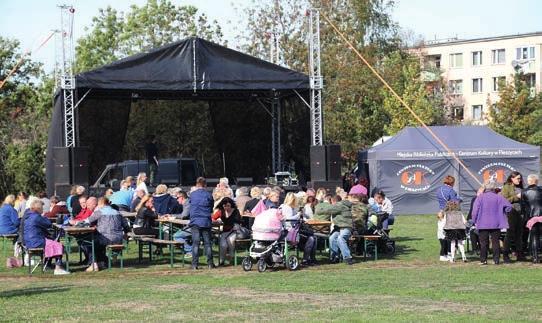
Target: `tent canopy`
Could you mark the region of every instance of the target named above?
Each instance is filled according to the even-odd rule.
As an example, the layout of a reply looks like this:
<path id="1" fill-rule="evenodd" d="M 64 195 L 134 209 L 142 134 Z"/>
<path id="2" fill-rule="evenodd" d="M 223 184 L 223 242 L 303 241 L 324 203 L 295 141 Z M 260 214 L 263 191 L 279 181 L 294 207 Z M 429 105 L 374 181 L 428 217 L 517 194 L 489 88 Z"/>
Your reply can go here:
<path id="1" fill-rule="evenodd" d="M 507 158 L 518 158 L 539 155 L 540 148 L 532 145 L 521 143 L 499 134 L 484 126 L 434 126 L 429 128 L 460 158 L 500 157 Z M 403 159 L 437 159 L 451 157 L 441 144 L 437 142 L 426 128 L 406 127 L 392 138 L 382 144 L 378 145 L 367 150 L 368 159 L 390 160 Z"/>
<path id="2" fill-rule="evenodd" d="M 531 173 L 538 174 L 540 169 L 540 147 L 521 143 L 501 135 L 484 126 L 436 126 L 430 128 L 463 162 L 476 179 L 471 176 L 430 134 L 426 128 L 407 127 L 384 143 L 359 152 L 358 167 L 361 176 L 369 178 L 372 192 L 377 188 L 383 191 L 394 205 L 394 211 L 398 214 L 433 214 L 438 211 L 437 194 L 445 176 L 450 175 L 456 179 L 454 187 L 463 200 L 463 211 L 468 211 L 471 201 L 479 187 L 479 182 L 493 180 L 502 185 L 511 171 L 519 171 L 525 176 Z"/>
<path id="3" fill-rule="evenodd" d="M 81 90 L 92 89 L 98 92 L 113 92 L 140 91 L 145 94 L 149 91 L 157 91 L 152 94 L 153 98 L 177 94 L 195 94 L 213 92 L 228 96 L 253 94 L 272 96 L 274 92 L 283 95 L 290 95 L 295 94 L 291 90 L 305 91 L 309 89 L 309 79 L 307 75 L 280 66 L 234 50 L 221 46 L 197 37 L 193 37 L 169 44 L 152 50 L 148 52 L 131 56 L 94 70 L 80 74 L 76 76 L 76 87 Z"/>
<path id="4" fill-rule="evenodd" d="M 85 97 L 75 111 L 76 116 L 77 146 L 89 146 L 90 182 L 94 180 L 97 172 L 106 164 L 122 160 L 129 121 L 133 112 L 132 104 L 138 100 L 190 100 L 183 102 L 206 101 L 209 115 L 214 133 L 210 130 L 209 137 L 213 145 L 221 149 L 225 146 L 232 150 L 228 160 L 239 169 L 246 169 L 248 173 L 243 176 L 266 176 L 251 170 L 257 169 L 265 171 L 264 165 L 268 165 L 270 158 L 271 116 L 260 105 L 269 103 L 271 98 L 278 98 L 282 103 L 283 135 L 298 139 L 284 150 L 294 152 L 283 158 L 296 160 L 298 165 L 309 164 L 301 157 L 307 155 L 310 143 L 308 111 L 296 96 L 301 95 L 307 98 L 310 89 L 309 76 L 196 37 L 192 37 L 116 61 L 108 65 L 76 75 L 75 80 L 76 100 Z M 55 187 L 53 148 L 65 146 L 63 94 L 57 91 L 52 120 L 49 130 L 47 154 L 47 192 L 51 195 Z M 246 134 L 237 137 L 217 135 L 228 133 L 228 123 L 242 129 Z M 230 141 L 255 153 L 252 159 L 243 158 L 243 151 L 232 148 Z M 180 102 L 178 107 L 183 108 L 184 103 Z M 259 133 L 257 138 L 249 135 Z M 178 126 L 182 127 L 182 116 Z"/>

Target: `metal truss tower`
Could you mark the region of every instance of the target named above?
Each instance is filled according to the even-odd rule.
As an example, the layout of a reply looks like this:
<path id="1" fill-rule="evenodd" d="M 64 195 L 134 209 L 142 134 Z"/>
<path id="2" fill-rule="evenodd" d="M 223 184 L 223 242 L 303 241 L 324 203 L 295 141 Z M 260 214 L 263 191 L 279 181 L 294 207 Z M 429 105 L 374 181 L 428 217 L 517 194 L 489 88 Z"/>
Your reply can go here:
<path id="1" fill-rule="evenodd" d="M 74 147 L 76 144 L 76 127 L 74 110 L 75 108 L 75 84 L 74 69 L 75 55 L 73 35 L 74 7 L 69 5 L 60 5 L 61 15 L 61 27 L 58 34 L 60 40 L 57 44 L 57 60 L 56 64 L 59 69 L 57 72 L 57 85 L 61 88 L 63 97 L 64 119 L 64 142 L 66 147 Z"/>
<path id="2" fill-rule="evenodd" d="M 323 145 L 323 113 L 322 100 L 323 78 L 321 74 L 320 53 L 320 25 L 319 10 L 312 7 L 309 11 L 309 59 L 310 92 L 310 104 L 312 139 L 312 145 L 316 146 Z"/>

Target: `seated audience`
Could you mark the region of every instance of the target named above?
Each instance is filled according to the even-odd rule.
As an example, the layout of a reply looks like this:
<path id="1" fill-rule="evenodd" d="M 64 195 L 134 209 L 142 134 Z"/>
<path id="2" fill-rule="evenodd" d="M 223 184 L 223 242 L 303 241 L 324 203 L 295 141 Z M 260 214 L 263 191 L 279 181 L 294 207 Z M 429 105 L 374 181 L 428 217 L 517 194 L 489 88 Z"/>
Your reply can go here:
<path id="1" fill-rule="evenodd" d="M 122 180 L 120 190 L 112 194 L 109 198 L 111 205 L 116 205 L 120 211 L 130 211 L 130 207 L 133 199 L 134 191 L 130 189 L 130 183 L 125 180 Z"/>
<path id="2" fill-rule="evenodd" d="M 223 197 L 217 206 L 216 212 L 212 216 L 213 221 L 221 220 L 222 224 L 222 231 L 220 235 L 220 243 L 219 266 L 224 266 L 227 255 L 233 256 L 235 248 L 235 242 L 237 234 L 237 230 L 236 225 L 239 226 L 241 221 L 241 217 L 234 201 L 228 197 Z"/>
<path id="3" fill-rule="evenodd" d="M 89 217 L 93 212 L 97 205 L 97 198 L 95 197 L 89 197 L 88 199 L 84 196 L 83 196 L 79 198 L 79 204 L 81 207 L 81 211 L 75 216 L 74 221 L 78 222 L 79 221 L 83 221 Z"/>
<path id="4" fill-rule="evenodd" d="M 4 200 L 3 204 L 0 208 L 0 234 L 17 234 L 20 222 L 17 212 L 14 207 L 15 201 L 15 195 L 8 195 Z"/>
<path id="5" fill-rule="evenodd" d="M 139 235 L 151 235 L 157 237 L 159 236 L 159 231 L 156 227 L 155 220 L 159 217 L 154 207 L 153 195 L 145 195 L 141 200 L 139 204 L 136 208 L 136 218 L 133 226 L 133 230 L 134 234 Z"/>
<path id="6" fill-rule="evenodd" d="M 85 188 L 82 186 L 77 186 L 75 192 L 76 190 L 76 194 L 72 198 L 70 201 L 70 205 L 69 210 L 71 207 L 72 212 L 72 216 L 76 216 L 81 212 L 82 208 L 79 202 L 79 198 L 83 196 L 85 192 Z"/>
<path id="7" fill-rule="evenodd" d="M 315 209 L 317 202 L 315 196 L 310 196 L 310 195 L 306 197 L 306 202 L 303 209 L 303 218 L 306 220 L 312 219 L 314 217 Z"/>
<path id="8" fill-rule="evenodd" d="M 59 275 L 70 274 L 62 268 L 62 263 L 63 247 L 61 243 L 51 240 L 47 238 L 48 230 L 52 225 L 49 220 L 41 215 L 43 212 L 43 202 L 39 200 L 35 200 L 31 202 L 29 211 L 25 213 L 23 220 L 23 243 L 26 248 L 44 248 L 44 258 L 56 258 L 54 274 Z"/>
<path id="9" fill-rule="evenodd" d="M 57 196 L 53 196 L 51 199 L 51 207 L 52 205 L 51 211 L 46 213 L 46 217 L 52 220 L 56 220 L 58 215 L 61 214 L 65 215 L 69 215 L 69 212 L 66 205 L 66 202 L 62 201 L 59 200 L 61 199 Z"/>
<path id="10" fill-rule="evenodd" d="M 28 208 L 27 203 L 29 196 L 26 192 L 22 192 L 22 191 L 17 195 L 17 199 L 14 205 L 14 207 L 16 210 L 20 218 L 21 217 L 24 215 L 26 209 Z"/>
<path id="11" fill-rule="evenodd" d="M 176 199 L 167 193 L 167 185 L 161 184 L 156 187 L 156 191 L 153 195 L 153 204 L 157 214 L 160 215 L 171 214 L 181 212 L 179 204 Z"/>
<path id="12" fill-rule="evenodd" d="M 388 215 L 387 218 L 382 221 L 382 228 L 386 231 L 389 227 L 389 225 L 393 225 L 395 217 L 393 213 L 393 205 L 391 201 L 386 197 L 383 191 L 380 190 L 375 193 L 373 198 L 369 199 L 369 203 L 375 212 L 384 212 Z"/>
<path id="13" fill-rule="evenodd" d="M 245 210 L 245 206 L 247 202 L 251 200 L 251 198 L 249 195 L 248 188 L 246 187 L 240 187 L 240 188 L 236 190 L 236 197 L 235 201 L 237 206 L 240 213 L 241 214 L 243 214 Z"/>
<path id="14" fill-rule="evenodd" d="M 352 210 L 352 203 L 347 200 L 337 202 L 333 205 L 327 206 L 318 210 L 318 205 L 327 203 L 326 202 L 318 203 L 315 218 L 319 220 L 331 220 L 333 225 L 333 230 L 329 238 L 330 248 L 330 258 L 331 262 L 336 263 L 340 262 L 339 250 L 345 262 L 349 265 L 353 264 L 351 253 L 348 245 L 348 241 L 352 233 L 353 226 L 351 208 Z M 339 200 L 336 196 L 333 200 Z"/>
<path id="15" fill-rule="evenodd" d="M 285 229 L 290 230 L 297 225 L 298 225 L 301 220 L 301 213 L 297 204 L 297 198 L 293 192 L 287 193 L 283 204 L 279 208 L 282 212 L 282 220 L 284 224 Z M 314 237 L 312 234 L 308 234 L 302 230 L 299 230 L 300 238 L 300 243 L 304 250 L 302 264 L 305 265 L 311 265 L 315 263 L 315 258 L 314 260 L 316 246 Z"/>
<path id="16" fill-rule="evenodd" d="M 103 197 L 98 200 L 98 206 L 95 212 L 88 218 L 84 221 L 90 224 L 96 225 L 97 234 L 95 240 L 95 251 L 96 259 L 91 259 L 91 265 L 86 271 L 95 271 L 99 270 L 99 264 L 105 266 L 103 263 L 107 262 L 106 249 L 107 245 L 122 244 L 125 233 L 129 232 L 129 226 L 126 219 L 116 210 L 111 207 L 110 202 L 107 198 Z"/>
<path id="17" fill-rule="evenodd" d="M 130 212 L 136 212 L 136 208 L 139 204 L 140 203 L 142 198 L 146 195 L 144 191 L 140 189 L 136 189 L 134 192 L 133 199 L 130 205 Z"/>
<path id="18" fill-rule="evenodd" d="M 51 209 L 51 200 L 48 198 L 46 193 L 42 191 L 38 193 L 37 196 L 43 203 L 43 211 L 46 213 L 50 211 Z"/>

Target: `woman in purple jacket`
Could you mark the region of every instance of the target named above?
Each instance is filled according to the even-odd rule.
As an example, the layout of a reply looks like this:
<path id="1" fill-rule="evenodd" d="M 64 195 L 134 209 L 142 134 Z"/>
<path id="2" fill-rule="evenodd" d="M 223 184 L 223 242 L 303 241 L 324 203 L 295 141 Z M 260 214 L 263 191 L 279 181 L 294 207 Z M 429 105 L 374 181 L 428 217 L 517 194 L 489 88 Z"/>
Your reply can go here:
<path id="1" fill-rule="evenodd" d="M 487 258 L 489 239 L 491 237 L 493 252 L 493 261 L 498 266 L 500 257 L 500 245 L 499 238 L 501 229 L 508 229 L 508 223 L 506 214 L 511 211 L 512 206 L 508 200 L 496 193 L 496 182 L 486 182 L 484 185 L 484 192 L 476 198 L 473 206 L 472 219 L 476 227 L 479 231 L 480 247 L 480 260 L 482 265 L 487 265 Z"/>

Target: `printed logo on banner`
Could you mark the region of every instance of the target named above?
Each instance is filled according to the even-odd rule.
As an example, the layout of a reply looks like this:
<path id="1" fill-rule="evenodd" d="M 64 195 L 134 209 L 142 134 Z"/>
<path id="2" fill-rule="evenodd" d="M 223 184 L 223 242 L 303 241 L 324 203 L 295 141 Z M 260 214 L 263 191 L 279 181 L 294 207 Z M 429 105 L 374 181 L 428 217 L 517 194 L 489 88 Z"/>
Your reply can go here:
<path id="1" fill-rule="evenodd" d="M 478 171 L 478 175 L 481 175 L 483 182 L 489 181 L 493 181 L 500 185 L 504 184 L 506 180 L 506 174 L 510 171 L 515 171 L 516 169 L 512 166 L 506 163 L 501 162 L 491 163 L 486 165 Z"/>
<path id="2" fill-rule="evenodd" d="M 406 191 L 411 192 L 422 192 L 426 191 L 431 187 L 429 177 L 435 174 L 433 170 L 425 165 L 413 164 L 404 167 L 395 174 L 399 177 L 401 183 L 400 187 Z"/>

